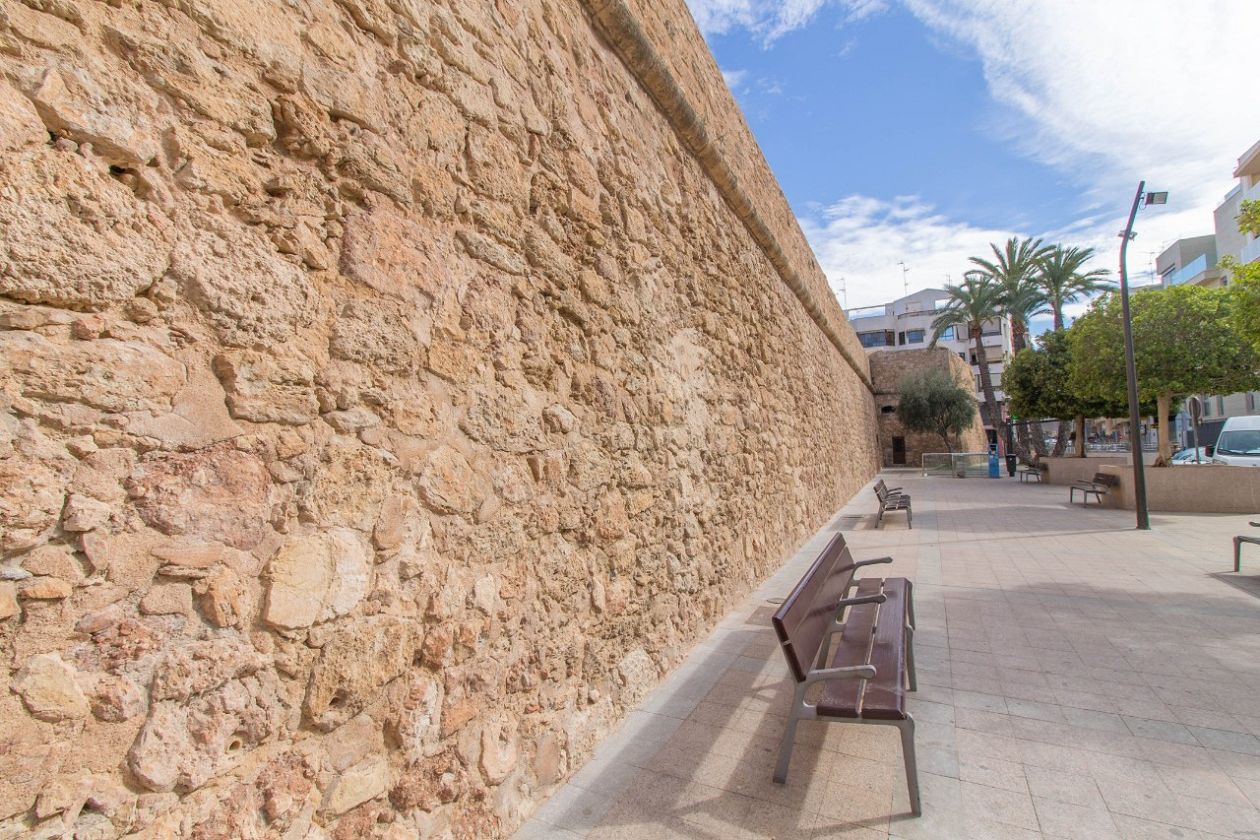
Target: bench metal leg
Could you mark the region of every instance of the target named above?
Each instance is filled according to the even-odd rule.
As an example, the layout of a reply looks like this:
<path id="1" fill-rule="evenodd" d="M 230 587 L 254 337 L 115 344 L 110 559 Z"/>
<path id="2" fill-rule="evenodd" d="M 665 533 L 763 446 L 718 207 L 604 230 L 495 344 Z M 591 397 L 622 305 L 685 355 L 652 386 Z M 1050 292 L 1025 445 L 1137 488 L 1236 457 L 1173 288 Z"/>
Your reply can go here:
<path id="1" fill-rule="evenodd" d="M 918 780 L 914 738 L 915 727 L 913 718 L 907 713 L 906 720 L 895 723 L 901 734 L 903 756 L 906 772 L 908 793 L 912 812 L 916 817 L 922 814 Z"/>
<path id="2" fill-rule="evenodd" d="M 1237 536 L 1233 538 L 1234 554 L 1234 572 L 1240 572 L 1241 564 L 1241 559 L 1240 554 L 1241 550 L 1242 538 Z"/>
<path id="3" fill-rule="evenodd" d="M 805 683 L 797 684 L 792 708 L 786 727 L 775 771 L 773 777 L 773 781 L 779 784 L 785 784 L 793 750 L 796 731 L 800 719 L 799 712 L 804 703 Z"/>
<path id="4" fill-rule="evenodd" d="M 906 654 L 907 658 L 909 691 L 917 691 L 917 683 L 914 653 L 914 645 L 913 640 L 914 630 L 913 623 L 907 625 L 906 632 Z"/>

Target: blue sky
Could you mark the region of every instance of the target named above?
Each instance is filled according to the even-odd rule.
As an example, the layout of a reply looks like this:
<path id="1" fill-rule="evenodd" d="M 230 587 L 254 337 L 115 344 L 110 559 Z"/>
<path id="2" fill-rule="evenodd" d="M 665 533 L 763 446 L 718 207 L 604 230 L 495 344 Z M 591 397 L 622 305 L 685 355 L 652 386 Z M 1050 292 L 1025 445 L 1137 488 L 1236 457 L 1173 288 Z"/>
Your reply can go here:
<path id="1" fill-rule="evenodd" d="M 1172 193 L 1168 209 L 1144 211 L 1129 259 L 1133 276 L 1150 269 L 1152 255 L 1178 237 L 1211 232 L 1213 208 L 1236 182 L 1231 176 L 1238 157 L 1260 138 L 1260 105 L 1254 90 L 1260 0 L 855 0 L 687 0 L 693 13 L 824 268 L 849 308 L 880 303 L 902 294 L 901 260 L 909 267 L 910 289 L 942 284 L 967 269 L 966 257 L 1015 234 L 1098 248 L 1098 265 L 1114 271 L 1124 216 L 1140 178 Z"/>

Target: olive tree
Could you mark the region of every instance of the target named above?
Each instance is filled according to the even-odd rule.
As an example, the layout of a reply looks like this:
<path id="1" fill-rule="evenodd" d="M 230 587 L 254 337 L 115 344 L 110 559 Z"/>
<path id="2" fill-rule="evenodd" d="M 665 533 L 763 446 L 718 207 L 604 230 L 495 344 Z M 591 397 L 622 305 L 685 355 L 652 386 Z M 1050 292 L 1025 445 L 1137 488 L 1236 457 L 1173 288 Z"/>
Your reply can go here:
<path id="1" fill-rule="evenodd" d="M 907 430 L 940 436 L 948 452 L 953 453 L 953 441 L 974 422 L 977 415 L 977 405 L 973 392 L 940 370 L 927 370 L 910 374 L 900 383 L 897 417 Z"/>

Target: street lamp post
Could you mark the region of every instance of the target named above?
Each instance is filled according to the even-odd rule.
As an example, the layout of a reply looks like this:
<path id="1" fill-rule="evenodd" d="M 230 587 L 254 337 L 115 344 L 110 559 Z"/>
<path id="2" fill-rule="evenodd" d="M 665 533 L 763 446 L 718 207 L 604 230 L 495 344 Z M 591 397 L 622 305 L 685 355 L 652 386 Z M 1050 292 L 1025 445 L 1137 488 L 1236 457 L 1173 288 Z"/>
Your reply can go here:
<path id="1" fill-rule="evenodd" d="M 1132 330 L 1126 260 L 1128 244 L 1136 236 L 1132 230 L 1138 208 L 1145 194 L 1146 205 L 1167 203 L 1167 192 L 1144 193 L 1145 180 L 1138 185 L 1125 230 L 1121 233 L 1122 241 L 1120 252 L 1120 281 L 1130 424 L 1130 447 L 1133 464 L 1136 517 L 1136 529 L 1149 531 L 1150 527 L 1147 504 L 1140 420 L 1139 397 Z M 1161 423 L 1167 423 L 1167 418 L 1159 418 Z"/>

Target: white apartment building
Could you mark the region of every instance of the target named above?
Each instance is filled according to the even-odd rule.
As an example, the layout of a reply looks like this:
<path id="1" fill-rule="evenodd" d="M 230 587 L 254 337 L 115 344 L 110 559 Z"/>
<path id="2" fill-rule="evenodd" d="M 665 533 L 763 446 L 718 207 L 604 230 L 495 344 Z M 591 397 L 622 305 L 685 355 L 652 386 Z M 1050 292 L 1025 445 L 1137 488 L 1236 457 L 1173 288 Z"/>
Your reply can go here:
<path id="1" fill-rule="evenodd" d="M 1228 285 L 1228 275 L 1219 265 L 1220 259 L 1228 255 L 1242 264 L 1260 260 L 1260 237 L 1239 231 L 1237 220 L 1243 200 L 1260 200 L 1260 141 L 1240 156 L 1234 175 L 1240 181 L 1214 210 L 1214 233 L 1177 240 L 1158 256 L 1155 266 L 1164 287 L 1186 284 L 1199 285 L 1214 288 Z M 1204 411 L 1200 429 L 1202 443 L 1212 444 L 1226 417 L 1260 413 L 1260 392 L 1245 392 L 1224 396 L 1202 395 Z M 1176 417 L 1176 439 L 1184 445 L 1191 444 L 1191 425 L 1188 413 L 1183 410 Z"/>
<path id="2" fill-rule="evenodd" d="M 946 306 L 949 296 L 944 289 L 928 288 L 883 305 L 848 310 L 846 314 L 859 339 L 868 353 L 879 350 L 924 349 L 932 339 L 932 322 Z M 1005 396 L 1001 386 L 1002 371 L 1011 351 L 1009 319 L 1000 317 L 987 324 L 981 336 L 999 408 L 1004 406 Z M 936 344 L 955 352 L 971 365 L 976 378 L 977 400 L 982 406 L 986 398 L 980 390 L 979 363 L 973 341 L 965 334 L 955 334 L 951 329 Z M 992 426 L 985 426 L 992 433 Z"/>

